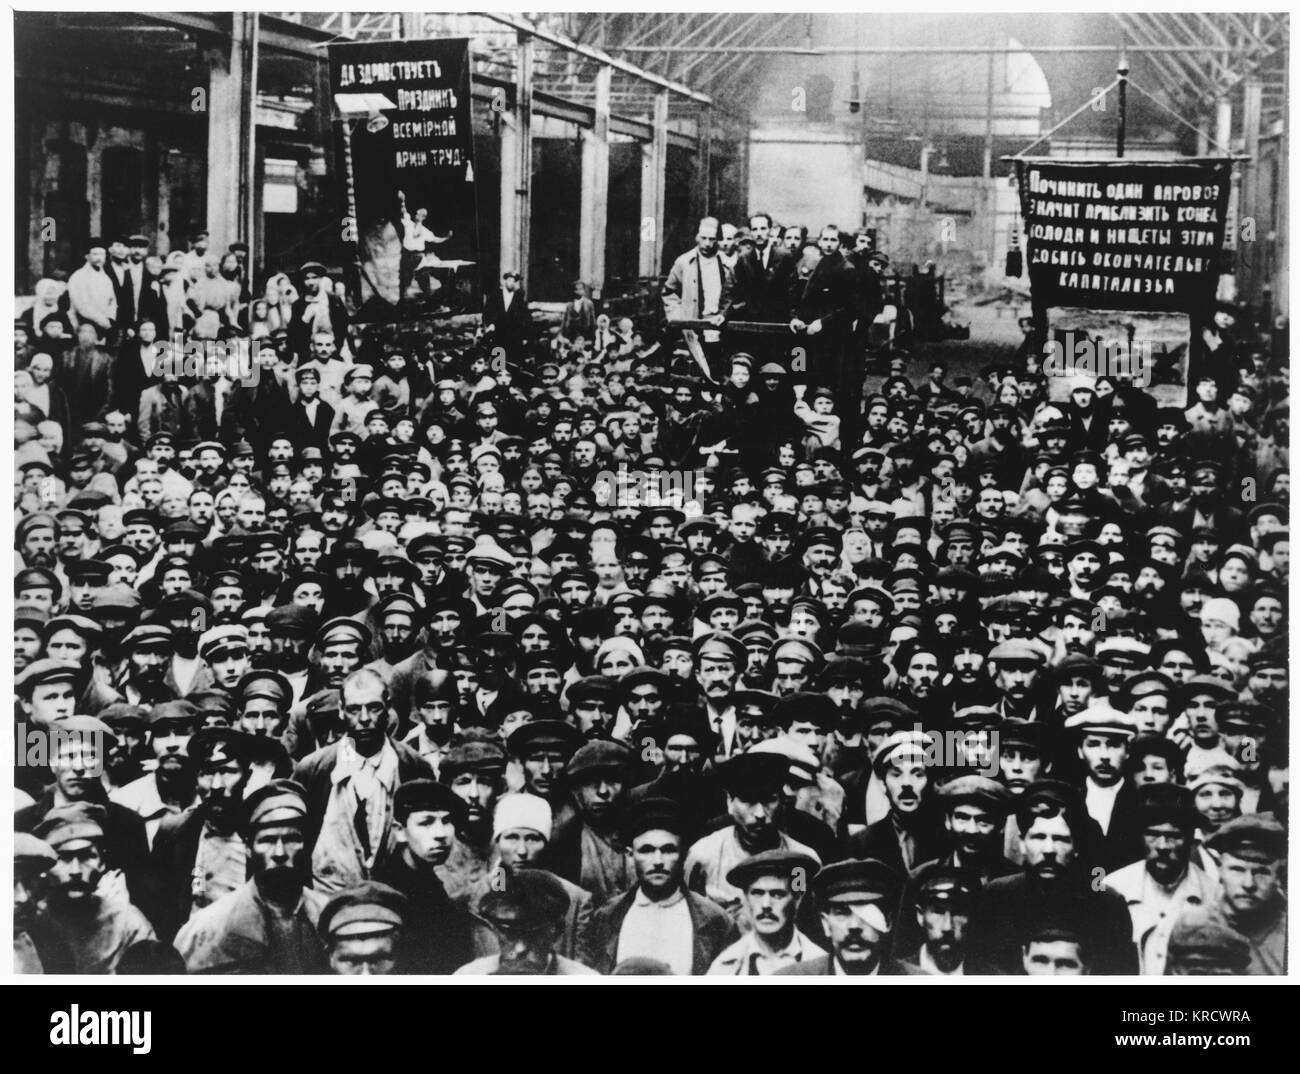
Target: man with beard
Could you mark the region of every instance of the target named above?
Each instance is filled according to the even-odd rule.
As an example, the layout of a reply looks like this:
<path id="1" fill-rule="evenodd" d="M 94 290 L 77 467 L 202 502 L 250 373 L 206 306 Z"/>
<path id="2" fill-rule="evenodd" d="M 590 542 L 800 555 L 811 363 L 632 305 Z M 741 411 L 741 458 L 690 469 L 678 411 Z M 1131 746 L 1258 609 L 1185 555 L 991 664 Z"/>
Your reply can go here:
<path id="1" fill-rule="evenodd" d="M 931 748 L 931 739 L 926 733 L 912 730 L 896 732 L 887 739 L 875 754 L 872 761 L 873 772 L 883 783 L 889 802 L 888 814 L 851 838 L 849 844 L 850 857 L 875 859 L 900 872 L 907 872 L 939 856 L 944 848 L 938 809 L 935 805 L 927 767 L 927 750 Z"/>
<path id="2" fill-rule="evenodd" d="M 21 555 L 23 565 L 27 568 L 36 568 L 51 571 L 57 564 L 58 523 L 51 514 L 39 513 L 27 516 L 18 523 L 15 533 L 15 546 Z M 33 572 L 22 579 L 24 589 L 42 588 L 33 583 L 39 578 L 47 582 L 45 588 L 59 591 L 51 595 L 51 603 L 61 596 L 62 584 L 53 573 L 43 576 Z M 15 594 L 21 591 L 16 578 L 15 583 Z"/>
<path id="3" fill-rule="evenodd" d="M 575 819 L 553 838 L 546 854 L 547 865 L 558 875 L 578 885 L 592 895 L 593 905 L 599 906 L 628 890 L 636 880 L 632 860 L 619 832 L 625 800 L 624 794 L 635 753 L 619 742 L 595 739 L 578 748 L 565 769 L 564 781 L 578 810 Z"/>
<path id="4" fill-rule="evenodd" d="M 247 847 L 239 833 L 240 808 L 249 773 L 251 738 L 242 732 L 221 727 L 200 729 L 189 739 L 188 754 L 196 774 L 198 801 L 185 811 L 164 817 L 154 838 L 151 862 L 155 882 L 144 907 L 161 940 L 170 943 L 182 925 L 195 913 L 241 886 L 247 878 Z"/>
<path id="5" fill-rule="evenodd" d="M 915 920 L 923 939 L 914 959 L 902 962 L 906 975 L 926 975 L 952 977 L 988 972 L 986 968 L 967 964 L 966 956 L 971 916 L 982 887 L 978 876 L 959 866 L 937 861 L 922 865 L 912 876 L 909 885 L 911 897 L 905 900 L 900 916 L 900 924 L 910 905 L 914 910 Z"/>
<path id="6" fill-rule="evenodd" d="M 327 590 L 324 617 L 331 620 L 342 617 L 362 619 L 374 601 L 364 584 L 366 573 L 375 555 L 357 539 L 340 537 L 335 542 L 329 554 L 323 558 L 320 567 L 322 572 L 331 578 L 331 583 Z"/>
<path id="7" fill-rule="evenodd" d="M 629 742 L 638 742 L 638 729 L 650 730 L 662 719 L 673 692 L 673 685 L 668 675 L 659 669 L 643 666 L 635 668 L 615 684 L 613 705 L 616 711 L 620 698 L 627 713 L 629 725 L 627 734 L 617 736 Z"/>
<path id="8" fill-rule="evenodd" d="M 133 628 L 127 632 L 121 643 L 121 650 L 124 655 L 118 678 L 118 690 L 129 704 L 144 706 L 152 706 L 175 698 L 175 694 L 165 681 L 174 651 L 171 628 L 158 624 L 145 624 Z"/>
<path id="9" fill-rule="evenodd" d="M 399 786 L 394 799 L 395 836 L 398 849 L 378 871 L 377 879 L 408 897 L 408 907 L 404 919 L 403 946 L 405 969 L 413 973 L 450 973 L 471 960 L 483 941 L 483 926 L 451 900 L 437 872 L 447 865 L 468 816 L 467 805 L 449 786 L 417 778 Z"/>
<path id="10" fill-rule="evenodd" d="M 311 877 L 306 830 L 308 819 L 303 787 L 290 780 L 276 779 L 243 799 L 240 830 L 246 843 L 250 878 L 235 890 L 193 914 L 177 934 L 174 946 L 184 959 L 188 973 L 299 974 L 326 972 L 326 953 L 314 927 L 329 896 L 308 886 Z"/>
<path id="11" fill-rule="evenodd" d="M 145 763 L 153 758 L 146 728 L 148 710 L 121 702 L 114 702 L 95 713 L 112 731 L 115 740 L 104 763 L 110 795 L 145 775 Z"/>
<path id="12" fill-rule="evenodd" d="M 584 738 L 609 740 L 612 736 L 621 698 L 621 686 L 625 688 L 627 675 L 620 682 L 606 676 L 595 675 L 583 678 L 572 684 L 567 693 L 570 714 Z"/>
<path id="13" fill-rule="evenodd" d="M 261 532 L 248 536 L 243 548 L 248 558 L 249 568 L 245 576 L 249 599 L 256 602 L 273 597 L 286 580 L 284 567 L 287 542 L 282 535 L 272 532 Z"/>
<path id="14" fill-rule="evenodd" d="M 179 700 L 155 705 L 149 712 L 147 719 L 155 765 L 154 770 L 112 793 L 111 798 L 114 803 L 130 809 L 142 818 L 148 839 L 151 846 L 163 818 L 184 812 L 194 804 L 196 796 L 195 771 L 188 754 L 188 743 L 200 723 L 198 710 L 189 701 Z"/>
<path id="15" fill-rule="evenodd" d="M 391 718 L 386 684 L 375 672 L 363 668 L 348 675 L 340 686 L 341 713 L 347 731 L 339 741 L 315 751 L 295 766 L 295 777 L 306 790 L 310 822 L 306 833 L 314 885 L 322 891 L 341 891 L 371 877 L 390 851 L 393 798 L 398 785 L 411 779 L 432 778 L 432 770 L 414 751 L 402 744 L 392 742 L 387 733 Z"/>
<path id="16" fill-rule="evenodd" d="M 1135 975 L 1138 969 L 1137 952 L 1132 939 L 1132 923 L 1123 897 L 1110 889 L 1093 887 L 1093 850 L 1101 837 L 1074 789 L 1057 780 L 1039 780 L 1019 798 L 1016 816 L 1024 854 L 1024 866 L 1019 874 L 989 881 L 972 925 L 969 959 L 996 966 L 1001 973 L 1014 975 L 1022 972 L 1028 927 L 1043 917 L 1057 915 L 1084 923 L 1083 945 L 1089 952 L 1090 972 L 1103 975 Z"/>
<path id="17" fill-rule="evenodd" d="M 917 638 L 905 641 L 894 654 L 892 664 L 899 680 L 896 693 L 901 702 L 917 712 L 922 723 L 928 726 L 943 726 L 951 712 L 951 701 L 946 698 L 941 684 L 944 674 L 942 646 L 939 642 Z"/>
<path id="18" fill-rule="evenodd" d="M 819 870 L 813 859 L 795 853 L 777 850 L 761 852 L 743 861 L 729 873 L 728 880 L 742 891 L 745 920 L 749 929 L 715 959 L 709 970 L 709 975 L 752 976 L 770 975 L 787 966 L 825 957 L 827 953 L 810 940 L 796 925 L 801 898 Z"/>
<path id="19" fill-rule="evenodd" d="M 719 757 L 730 757 L 734 751 L 736 715 L 733 699 L 740 673 L 748 665 L 748 655 L 743 644 L 730 634 L 715 633 L 702 636 L 694 643 L 694 651 L 696 671 L 695 678 L 704 695 L 706 717 L 719 745 Z"/>
<path id="20" fill-rule="evenodd" d="M 310 663 L 309 657 L 312 640 L 317 628 L 318 617 L 308 609 L 294 605 L 280 605 L 272 608 L 265 618 L 269 630 L 274 668 L 282 675 L 292 691 L 287 709 L 302 702 L 304 698 L 327 686 L 325 673 Z"/>
<path id="21" fill-rule="evenodd" d="M 393 592 L 382 598 L 372 611 L 374 632 L 381 654 L 367 665 L 391 681 L 392 676 L 397 666 L 412 655 L 417 646 L 416 636 L 423 619 L 423 609 L 414 597 L 404 592 Z"/>
<path id="22" fill-rule="evenodd" d="M 1270 775 L 1275 758 L 1272 742 L 1275 720 L 1269 708 L 1257 702 L 1234 701 L 1220 706 L 1215 713 L 1223 748 L 1239 765 L 1238 777 L 1245 786 L 1241 802 L 1242 812 L 1248 814 L 1276 810 L 1276 795 Z"/>
<path id="23" fill-rule="evenodd" d="M 782 830 L 786 805 L 784 790 L 790 767 L 788 759 L 781 754 L 749 752 L 735 756 L 717 766 L 716 770 L 726 795 L 726 806 L 731 823 L 699 839 L 689 848 L 684 871 L 688 888 L 711 899 L 734 916 L 739 913 L 742 892 L 726 878 L 731 870 L 747 857 L 765 850 L 785 850 L 807 855 L 820 864 L 821 859 L 813 849 L 793 839 Z"/>
<path id="24" fill-rule="evenodd" d="M 283 735 L 292 756 L 298 754 L 313 740 L 309 737 L 293 737 L 286 730 L 286 722 L 289 712 L 292 689 L 287 679 L 275 671 L 265 670 L 254 670 L 245 674 L 238 683 L 232 697 L 234 710 L 233 721 L 235 728 L 249 735 L 278 739 Z"/>
<path id="25" fill-rule="evenodd" d="M 1081 793 L 1089 816 L 1096 822 L 1105 837 L 1097 864 L 1109 872 L 1143 859 L 1145 852 L 1142 830 L 1138 815 L 1137 787 L 1124 775 L 1128 746 L 1136 734 L 1136 723 L 1131 716 L 1102 701 L 1093 704 L 1066 720 L 1063 726 L 1066 733 L 1077 736 L 1077 757 L 1083 768 Z"/>
<path id="26" fill-rule="evenodd" d="M 849 346 L 851 332 L 861 299 L 856 271 L 841 251 L 838 227 L 827 225 L 820 232 L 817 242 L 821 257 L 806 281 L 795 281 L 792 291 L 792 316 L 789 327 L 809 349 L 808 372 L 812 383 L 832 389 L 847 409 L 846 419 L 856 427 L 859 413 L 861 381 L 854 376 L 855 369 Z M 854 441 L 856 436 L 850 435 L 847 440 Z"/>
<path id="27" fill-rule="evenodd" d="M 636 885 L 593 915 L 583 938 L 585 961 L 604 974 L 628 959 L 651 958 L 666 963 L 676 975 L 705 975 L 716 958 L 738 937 L 737 928 L 725 912 L 709 899 L 687 889 L 683 882 L 684 833 L 689 829 L 678 803 L 661 799 L 644 799 L 632 808 L 622 831 L 630 848 L 636 874 Z"/>
<path id="28" fill-rule="evenodd" d="M 48 844 L 28 833 L 17 832 L 14 839 L 14 973 L 19 974 L 69 974 L 77 971 L 72 953 L 53 927 L 47 914 L 41 908 L 48 887 L 50 870 L 58 861 L 58 856 Z"/>
<path id="29" fill-rule="evenodd" d="M 448 666 L 450 650 L 459 644 L 462 631 L 474 618 L 473 608 L 468 600 L 460 596 L 448 595 L 431 600 L 425 608 L 425 637 L 423 647 L 396 665 L 389 680 L 392 702 L 399 719 L 405 719 L 410 715 L 415 681 L 418 677 Z"/>
<path id="30" fill-rule="evenodd" d="M 1223 824 L 1207 842 L 1208 847 L 1219 854 L 1222 890 L 1218 902 L 1209 907 L 1216 921 L 1240 934 L 1249 943 L 1250 959 L 1244 972 L 1249 975 L 1285 975 L 1286 969 L 1287 906 L 1281 882 L 1281 870 L 1287 853 L 1285 829 L 1268 813 L 1240 817 Z"/>
<path id="31" fill-rule="evenodd" d="M 830 943 L 832 954 L 779 969 L 777 975 L 843 976 L 900 975 L 906 971 L 889 953 L 889 939 L 894 927 L 903 879 L 900 874 L 881 862 L 868 859 L 843 861 L 823 868 L 814 881 L 814 891 L 818 901 L 822 927 Z"/>
<path id="32" fill-rule="evenodd" d="M 73 955 L 75 973 L 103 975 L 114 974 L 123 955 L 133 943 L 155 940 L 154 930 L 139 909 L 130 902 L 125 892 L 110 885 L 100 886 L 106 874 L 106 807 L 83 800 L 51 808 L 33 833 L 51 847 L 58 858 L 50 870 L 47 913 L 52 929 Z"/>
<path id="33" fill-rule="evenodd" d="M 1146 857 L 1107 874 L 1106 885 L 1125 898 L 1133 924 L 1133 940 L 1138 948 L 1141 975 L 1160 976 L 1166 973 L 1171 933 L 1185 907 L 1212 907 L 1219 899 L 1220 881 L 1191 859 L 1199 819 L 1190 790 L 1172 783 L 1145 785 L 1138 790 L 1138 817 L 1145 843 Z"/>
<path id="34" fill-rule="evenodd" d="M 153 618 L 166 624 L 171 632 L 172 654 L 163 681 L 176 697 L 182 698 L 193 692 L 209 689 L 213 684 L 212 674 L 198 653 L 198 645 L 203 626 L 212 620 L 212 609 L 206 598 L 196 590 L 187 589 L 162 598 Z"/>
<path id="35" fill-rule="evenodd" d="M 988 660 L 994 683 L 1001 696 L 996 706 L 1001 717 L 1021 719 L 1031 722 L 1046 722 L 1050 706 L 1039 696 L 1039 682 L 1045 662 L 1044 654 L 1040 648 L 1023 639 L 1016 638 L 1000 643 L 991 650 Z"/>

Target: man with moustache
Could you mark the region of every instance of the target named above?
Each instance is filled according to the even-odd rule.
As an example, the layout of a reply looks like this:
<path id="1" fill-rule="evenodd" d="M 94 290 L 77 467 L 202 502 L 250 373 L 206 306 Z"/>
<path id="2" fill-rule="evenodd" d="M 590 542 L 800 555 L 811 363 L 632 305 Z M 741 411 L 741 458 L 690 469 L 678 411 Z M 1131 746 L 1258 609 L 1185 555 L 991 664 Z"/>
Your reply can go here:
<path id="1" fill-rule="evenodd" d="M 752 976 L 770 975 L 787 966 L 825 957 L 827 953 L 810 940 L 797 926 L 796 920 L 801 900 L 818 872 L 818 865 L 812 858 L 780 850 L 761 852 L 748 858 L 729 873 L 728 880 L 743 892 L 744 920 L 749 927 L 738 940 L 720 954 L 709 969 L 709 975 Z"/>
<path id="2" fill-rule="evenodd" d="M 309 661 L 311 644 L 317 628 L 318 617 L 311 610 L 295 605 L 280 605 L 272 608 L 265 618 L 270 635 L 274 667 L 284 678 L 292 690 L 291 699 L 285 711 L 327 686 L 325 673 Z"/>
<path id="3" fill-rule="evenodd" d="M 703 636 L 696 641 L 694 647 L 696 673 L 695 678 L 703 693 L 706 713 L 710 728 L 717 737 L 720 756 L 730 757 L 734 749 L 736 715 L 733 698 L 741 671 L 748 665 L 748 655 L 743 644 L 730 634 L 714 633 Z"/>
<path id="4" fill-rule="evenodd" d="M 1090 970 L 1096 974 L 1135 975 L 1138 969 L 1137 951 L 1132 942 L 1132 923 L 1124 898 L 1109 888 L 1093 886 L 1093 865 L 1100 836 L 1095 823 L 1087 814 L 1076 790 L 1057 780 L 1038 780 L 1018 800 L 1016 815 L 1025 862 L 1020 873 L 990 881 L 985 887 L 979 910 L 972 924 L 970 958 L 1010 975 L 1022 972 L 1026 925 L 1042 916 L 1058 915 L 1085 923 L 1084 945 L 1090 953 Z"/>
<path id="5" fill-rule="evenodd" d="M 151 846 L 163 818 L 179 814 L 192 807 L 196 800 L 195 768 L 188 754 L 188 742 L 199 726 L 199 712 L 192 703 L 181 700 L 154 705 L 149 711 L 147 721 L 151 747 L 155 761 L 155 769 L 111 794 L 112 801 L 137 813 L 143 820 L 148 840 Z"/>
<path id="6" fill-rule="evenodd" d="M 174 651 L 171 631 L 167 626 L 158 624 L 144 624 L 131 628 L 122 639 L 121 647 L 124 657 L 117 679 L 119 692 L 128 703 L 143 706 L 153 706 L 175 698 L 175 693 L 165 680 Z"/>
<path id="7" fill-rule="evenodd" d="M 1064 732 L 1077 736 L 1077 755 L 1084 769 L 1081 792 L 1088 813 L 1102 831 L 1104 840 L 1098 865 L 1109 872 L 1143 859 L 1145 855 L 1142 827 L 1139 820 L 1137 787 L 1124 775 L 1128 746 L 1136 734 L 1136 722 L 1129 714 L 1121 712 L 1104 701 L 1094 703 L 1064 722 Z"/>
<path id="8" fill-rule="evenodd" d="M 969 870 L 940 861 L 926 863 L 914 873 L 909 884 L 910 898 L 905 899 L 900 919 L 914 906 L 915 920 L 923 938 L 914 960 L 902 961 L 905 974 L 953 977 L 989 972 L 988 968 L 967 964 L 966 954 L 972 913 L 981 889 L 981 879 Z"/>
<path id="9" fill-rule="evenodd" d="M 1219 901 L 1220 881 L 1192 859 L 1199 819 L 1190 790 L 1172 783 L 1146 785 L 1138 789 L 1138 817 L 1146 849 L 1146 857 L 1106 875 L 1106 886 L 1124 896 L 1133 924 L 1133 939 L 1138 949 L 1142 976 L 1164 976 L 1168 962 L 1170 937 L 1184 908 L 1212 906 Z"/>
<path id="10" fill-rule="evenodd" d="M 151 858 L 154 881 L 145 908 L 161 940 L 170 943 L 180 928 L 194 913 L 241 886 L 247 878 L 248 850 L 239 832 L 240 808 L 249 773 L 252 739 L 244 733 L 223 727 L 198 729 L 188 741 L 188 754 L 197 778 L 198 802 L 183 812 L 162 818 L 154 837 Z"/>
<path id="11" fill-rule="evenodd" d="M 450 898 L 438 875 L 438 868 L 447 864 L 468 812 L 465 802 L 451 789 L 434 781 L 415 779 L 400 785 L 394 799 L 394 819 L 397 850 L 378 870 L 378 880 L 406 896 L 408 903 L 402 940 L 403 958 L 407 972 L 440 974 L 452 972 L 473 959 L 482 942 L 486 928 Z"/>
<path id="12" fill-rule="evenodd" d="M 623 833 L 631 850 L 637 879 L 634 887 L 593 914 L 581 943 L 586 962 L 599 972 L 608 974 L 617 964 L 633 958 L 650 958 L 666 963 L 676 975 L 704 975 L 716 959 L 738 936 L 736 927 L 726 913 L 711 900 L 687 889 L 683 882 L 684 834 L 688 827 L 680 806 L 669 799 L 641 799 L 630 811 Z"/>
<path id="13" fill-rule="evenodd" d="M 156 939 L 153 928 L 138 908 L 130 902 L 124 890 L 102 883 L 106 874 L 106 807 L 83 800 L 50 809 L 33 833 L 52 848 L 57 858 L 50 871 L 46 913 L 54 932 L 72 953 L 76 974 L 114 974 L 124 954 L 134 943 Z"/>
<path id="14" fill-rule="evenodd" d="M 947 850 L 939 860 L 942 864 L 966 870 L 983 884 L 990 880 L 1017 872 L 1017 866 L 1003 857 L 1002 850 L 1004 824 L 1012 806 L 1013 796 L 1005 786 L 983 775 L 964 775 L 948 781 L 938 788 L 937 794 L 943 813 Z"/>
<path id="15" fill-rule="evenodd" d="M 899 975 L 905 972 L 889 951 L 903 877 L 889 866 L 874 860 L 851 859 L 826 866 L 817 875 L 813 887 L 819 906 L 821 923 L 831 947 L 829 955 L 788 966 L 776 971 L 781 976 L 870 976 Z"/>
<path id="16" fill-rule="evenodd" d="M 1051 708 L 1039 695 L 1039 683 L 1046 658 L 1042 650 L 1024 639 L 1017 638 L 1002 642 L 989 651 L 988 661 L 996 688 L 1001 696 L 996 705 L 1000 716 L 1036 722 L 1046 722 Z"/>
<path id="17" fill-rule="evenodd" d="M 942 828 L 939 813 L 934 804 L 925 754 L 932 742 L 924 731 L 897 731 L 887 739 L 874 756 L 872 763 L 874 775 L 883 782 L 889 804 L 888 814 L 851 838 L 849 844 L 849 855 L 856 858 L 872 858 L 904 873 L 939 856 L 943 848 Z"/>
<path id="18" fill-rule="evenodd" d="M 310 887 L 310 859 L 306 835 L 308 816 L 303 788 L 293 781 L 279 779 L 269 782 L 242 801 L 241 831 L 247 847 L 250 878 L 235 890 L 197 912 L 179 929 L 174 945 L 191 973 L 256 974 L 298 974 L 327 972 L 326 953 L 315 927 L 328 896 Z"/>
<path id="19" fill-rule="evenodd" d="M 14 839 L 14 973 L 19 974 L 68 974 L 77 971 L 73 954 L 54 929 L 47 914 L 42 908 L 49 882 L 49 873 L 59 858 L 48 844 L 28 833 L 17 832 Z"/>

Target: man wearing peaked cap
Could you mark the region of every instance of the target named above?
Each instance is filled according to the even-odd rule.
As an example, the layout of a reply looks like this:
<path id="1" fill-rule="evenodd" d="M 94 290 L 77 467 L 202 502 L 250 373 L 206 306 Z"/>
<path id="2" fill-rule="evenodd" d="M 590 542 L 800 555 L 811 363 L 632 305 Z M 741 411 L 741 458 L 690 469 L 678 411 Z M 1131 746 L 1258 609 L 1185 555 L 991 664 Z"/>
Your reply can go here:
<path id="1" fill-rule="evenodd" d="M 727 810 L 731 824 L 699 839 L 690 847 L 685 866 L 687 888 L 711 899 L 736 916 L 741 903 L 741 890 L 727 879 L 728 873 L 745 858 L 765 850 L 786 850 L 806 855 L 821 863 L 815 850 L 791 837 L 786 830 L 786 811 L 792 807 L 785 790 L 790 770 L 789 760 L 781 754 L 747 752 L 734 756 L 718 765 L 716 771 L 726 794 Z"/>
<path id="2" fill-rule="evenodd" d="M 155 939 L 154 930 L 141 911 L 122 893 L 114 894 L 110 885 L 101 886 L 111 866 L 107 851 L 109 821 L 106 806 L 82 799 L 49 808 L 32 834 L 47 844 L 56 857 L 49 870 L 46 911 L 51 928 L 72 953 L 76 974 L 113 975 L 126 950 L 134 943 Z"/>
<path id="3" fill-rule="evenodd" d="M 242 886 L 248 876 L 248 850 L 240 830 L 250 766 L 252 737 L 238 730 L 220 727 L 197 730 L 189 739 L 188 754 L 197 779 L 198 803 L 189 809 L 162 817 L 153 839 L 152 860 L 156 867 L 156 888 L 150 894 L 145 907 L 162 941 L 170 943 L 182 925 L 198 910 L 208 906 Z"/>
<path id="4" fill-rule="evenodd" d="M 905 877 L 890 866 L 872 859 L 851 859 L 823 867 L 813 883 L 822 925 L 830 942 L 831 955 L 786 967 L 778 971 L 779 975 L 826 976 L 898 975 L 905 971 L 890 953 L 891 934 L 895 926 Z"/>
<path id="5" fill-rule="evenodd" d="M 178 931 L 174 945 L 185 961 L 188 973 L 271 973 L 294 974 L 327 972 L 326 952 L 315 927 L 329 895 L 310 888 L 311 868 L 305 833 L 309 820 L 303 786 L 288 779 L 274 779 L 251 793 L 242 803 L 241 829 L 247 848 L 250 880 L 193 915 Z"/>
<path id="6" fill-rule="evenodd" d="M 1167 944 L 1167 976 L 1236 976 L 1249 973 L 1253 958 L 1252 946 L 1245 937 L 1224 922 L 1214 909 L 1203 906 L 1191 906 L 1183 911 L 1172 926 Z"/>
<path id="7" fill-rule="evenodd" d="M 925 863 L 915 871 L 908 882 L 894 943 L 894 953 L 899 956 L 906 974 L 953 977 L 990 972 L 990 968 L 968 963 L 967 952 L 971 917 L 983 886 L 978 873 L 941 861 Z M 910 939 L 914 922 L 919 934 L 914 956 L 901 959 L 902 951 L 911 949 Z"/>
<path id="8" fill-rule="evenodd" d="M 1213 906 L 1219 898 L 1220 885 L 1217 877 L 1205 871 L 1195 859 L 1196 830 L 1200 822 L 1191 791 L 1172 782 L 1140 786 L 1138 796 L 1138 815 L 1145 845 L 1144 857 L 1107 875 L 1105 884 L 1125 898 L 1134 926 L 1133 934 L 1139 947 L 1140 971 L 1145 977 L 1165 975 L 1171 934 L 1181 913 L 1189 907 Z"/>
<path id="9" fill-rule="evenodd" d="M 246 673 L 238 683 L 233 693 L 236 727 L 250 734 L 278 738 L 283 732 L 293 699 L 293 688 L 286 677 L 274 671 L 259 669 Z"/>
<path id="10" fill-rule="evenodd" d="M 735 747 L 735 710 L 733 695 L 748 664 L 748 652 L 742 642 L 731 634 L 717 632 L 703 635 L 696 639 L 693 646 L 695 661 L 695 680 L 703 690 L 706 713 L 710 727 L 718 737 L 722 756 L 730 756 Z"/>
<path id="11" fill-rule="evenodd" d="M 338 689 L 347 675 L 361 666 L 369 652 L 371 641 L 371 634 L 368 627 L 352 618 L 336 617 L 323 624 L 317 631 L 314 644 L 321 668 L 325 676 L 325 687 Z"/>
<path id="12" fill-rule="evenodd" d="M 1250 961 L 1245 972 L 1250 975 L 1283 975 L 1286 971 L 1287 904 L 1281 880 L 1281 870 L 1287 854 L 1287 832 L 1270 812 L 1242 816 L 1224 823 L 1205 844 L 1219 855 L 1221 893 L 1217 903 L 1210 908 L 1220 922 L 1233 929 L 1247 940 L 1250 950 Z"/>
<path id="13" fill-rule="evenodd" d="M 18 974 L 67 974 L 77 972 L 72 951 L 56 930 L 41 905 L 48 887 L 50 870 L 58 862 L 58 857 L 48 843 L 26 832 L 16 832 L 14 839 L 14 972 Z"/>
<path id="14" fill-rule="evenodd" d="M 557 954 L 557 948 L 571 900 L 561 880 L 544 870 L 529 868 L 507 868 L 500 871 L 500 881 L 481 899 L 478 912 L 498 936 L 499 953 L 474 960 L 456 970 L 456 975 L 595 975 L 596 971 L 581 963 Z"/>
<path id="15" fill-rule="evenodd" d="M 213 627 L 199 636 L 198 654 L 211 670 L 216 687 L 227 692 L 233 692 L 251 668 L 251 656 L 248 628 L 240 624 L 228 623 Z"/>
<path id="16" fill-rule="evenodd" d="M 743 910 L 749 929 L 714 960 L 708 971 L 710 975 L 747 976 L 766 976 L 786 967 L 825 957 L 827 953 L 810 940 L 797 926 L 796 917 L 802 899 L 810 890 L 820 867 L 814 859 L 794 852 L 773 849 L 752 855 L 728 872 L 727 880 L 742 891 Z"/>
<path id="17" fill-rule="evenodd" d="M 1097 823 L 1104 837 L 1099 865 L 1109 872 L 1144 857 L 1144 846 L 1137 806 L 1137 788 L 1125 774 L 1128 745 L 1136 735 L 1136 722 L 1131 716 L 1116 709 L 1105 701 L 1096 701 L 1064 722 L 1065 733 L 1075 735 L 1077 755 L 1083 767 L 1081 791 L 1087 812 Z"/>
<path id="18" fill-rule="evenodd" d="M 376 881 L 365 881 L 355 887 L 334 895 L 323 909 L 317 924 L 320 935 L 327 947 L 330 970 L 337 975 L 388 975 L 406 971 L 403 945 L 409 902 L 402 893 L 387 885 Z"/>
<path id="19" fill-rule="evenodd" d="M 676 975 L 705 975 L 714 958 L 739 935 L 731 919 L 709 900 L 683 886 L 683 867 L 687 821 L 679 802 L 647 796 L 630 807 L 622 828 L 635 868 L 634 884 L 595 912 L 586 933 L 584 961 L 600 973 L 608 973 L 621 962 L 631 958 L 654 958 L 667 963 Z"/>
<path id="20" fill-rule="evenodd" d="M 928 767 L 934 746 L 930 735 L 918 729 L 914 720 L 908 728 L 894 732 L 878 748 L 871 761 L 873 776 L 883 784 L 888 804 L 888 812 L 849 839 L 849 852 L 853 857 L 879 860 L 902 872 L 907 872 L 942 854 L 943 830 Z"/>

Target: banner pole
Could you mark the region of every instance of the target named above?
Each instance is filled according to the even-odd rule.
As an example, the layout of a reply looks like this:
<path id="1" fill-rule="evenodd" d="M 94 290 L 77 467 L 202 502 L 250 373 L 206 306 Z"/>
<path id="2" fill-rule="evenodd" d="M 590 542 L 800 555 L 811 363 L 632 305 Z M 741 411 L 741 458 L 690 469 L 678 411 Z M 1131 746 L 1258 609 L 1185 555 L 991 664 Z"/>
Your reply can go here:
<path id="1" fill-rule="evenodd" d="M 1117 70 L 1118 78 L 1118 113 L 1117 146 L 1116 153 L 1118 158 L 1123 158 L 1125 154 L 1127 107 L 1127 91 L 1129 67 L 1125 47 L 1122 42 Z"/>

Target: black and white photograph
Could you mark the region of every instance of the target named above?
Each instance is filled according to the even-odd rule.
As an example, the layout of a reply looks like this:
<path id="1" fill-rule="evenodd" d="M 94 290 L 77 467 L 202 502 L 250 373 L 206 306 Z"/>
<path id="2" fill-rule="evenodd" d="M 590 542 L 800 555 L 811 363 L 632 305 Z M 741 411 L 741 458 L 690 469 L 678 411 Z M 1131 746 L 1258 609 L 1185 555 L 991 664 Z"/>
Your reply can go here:
<path id="1" fill-rule="evenodd" d="M 1053 998 L 1133 988 L 1092 1026 L 1107 1049 L 1196 1048 L 1205 1062 L 1261 1044 L 1257 992 L 1230 991 L 1217 1025 L 1198 1025 L 1196 989 L 1150 991 L 1157 979 L 1289 976 L 1289 15 L 1284 11 L 1136 11 L 1117 6 L 1080 11 L 219 11 L 11 9 L 13 212 L 13 961 L 9 981 L 149 978 L 196 1011 L 198 979 L 389 976 L 470 986 L 498 976 L 630 977 L 722 986 L 725 978 L 893 977 L 892 989 L 1077 977 L 1089 993 L 907 993 L 901 1005 L 987 1003 L 987 1020 L 1037 1021 Z M 149 1051 L 149 1022 L 100 1009 L 147 1006 L 142 989 L 79 989 L 34 1039 Z M 237 1020 L 246 993 L 216 991 L 212 1020 Z M 584 1044 L 577 1004 L 549 1028 Z M 318 1009 L 313 1049 L 340 1033 Z"/>

